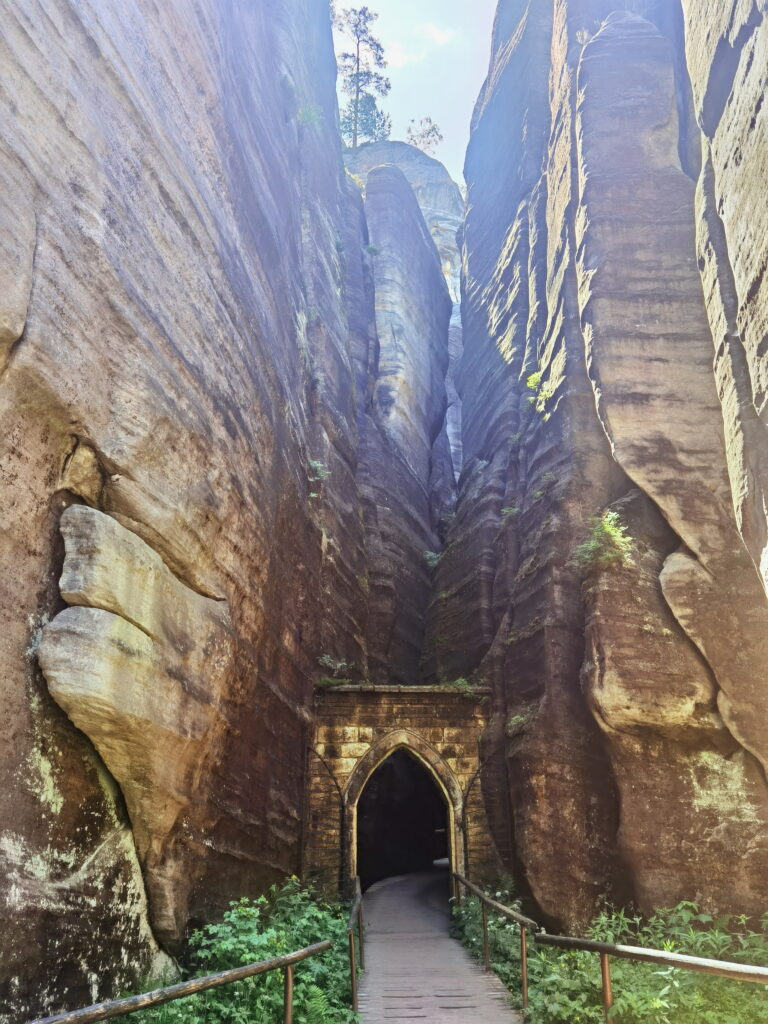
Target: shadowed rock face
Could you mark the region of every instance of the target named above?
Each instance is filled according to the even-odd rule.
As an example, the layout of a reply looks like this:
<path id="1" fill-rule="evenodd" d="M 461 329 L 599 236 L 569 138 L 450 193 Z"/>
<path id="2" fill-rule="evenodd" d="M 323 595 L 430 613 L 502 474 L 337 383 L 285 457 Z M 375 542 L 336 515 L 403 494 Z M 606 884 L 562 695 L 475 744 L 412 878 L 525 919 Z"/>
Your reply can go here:
<path id="1" fill-rule="evenodd" d="M 718 910 L 754 913 L 766 902 L 765 674 L 768 607 L 760 577 L 764 530 L 759 352 L 766 308 L 761 296 L 766 243 L 755 204 L 764 160 L 765 17 L 760 5 L 727 4 L 728 14 L 689 4 L 540 0 L 525 4 L 502 0 L 497 17 L 491 71 L 477 106 L 466 166 L 469 190 L 464 249 L 464 356 L 459 375 L 465 460 L 453 530 L 437 575 L 433 617 L 440 677 L 470 674 L 494 683 L 497 727 L 489 731 L 488 800 L 496 805 L 506 760 L 511 815 L 496 814 L 497 838 L 550 921 L 582 927 L 600 893 L 634 897 L 644 909 L 693 897 Z M 605 509 L 618 512 L 634 542 L 634 564 L 611 569 L 577 564 L 573 552 Z M 740 870 L 728 868 L 736 849 Z"/>
<path id="2" fill-rule="evenodd" d="M 429 601 L 431 572 L 427 559 L 441 544 L 433 526 L 434 448 L 444 430 L 446 407 L 445 379 L 448 366 L 448 329 L 452 306 L 438 256 L 413 193 L 403 173 L 392 165 L 374 168 L 367 177 L 365 206 L 373 257 L 379 349 L 372 400 L 363 431 L 361 482 L 365 501 L 371 595 L 369 618 L 369 667 L 372 680 L 418 683 L 425 613 Z"/>
<path id="3" fill-rule="evenodd" d="M 304 0 L 237 7 L 215 3 L 92 5 L 73 0 L 51 12 L 41 3 L 9 3 L 4 13 L 3 155 L 0 159 L 0 471 L 3 483 L 0 651 L 7 725 L 0 740 L 0 896 L 7 925 L 0 943 L 2 997 L 15 1021 L 135 987 L 195 923 L 217 916 L 230 898 L 256 894 L 275 879 L 300 870 L 306 747 L 319 660 L 349 664 L 356 679 L 373 670 L 416 682 L 430 580 L 423 552 L 437 547 L 430 494 L 431 448 L 443 429 L 449 302 L 437 252 L 405 178 L 384 173 L 369 189 L 370 233 L 360 196 L 345 174 L 336 124 L 335 67 L 327 6 Z M 366 249 L 371 239 L 383 248 L 378 266 Z M 376 320 L 388 328 L 380 348 Z"/>

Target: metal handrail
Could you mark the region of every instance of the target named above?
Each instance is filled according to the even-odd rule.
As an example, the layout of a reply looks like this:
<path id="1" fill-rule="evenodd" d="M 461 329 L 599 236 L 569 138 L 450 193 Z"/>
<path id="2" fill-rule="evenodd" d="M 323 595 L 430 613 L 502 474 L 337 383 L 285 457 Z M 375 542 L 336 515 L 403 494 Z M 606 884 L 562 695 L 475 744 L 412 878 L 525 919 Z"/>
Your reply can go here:
<path id="1" fill-rule="evenodd" d="M 489 938 L 488 931 L 488 906 L 492 909 L 509 920 L 519 925 L 520 929 L 521 978 L 521 992 L 523 1009 L 528 1008 L 529 1001 L 527 947 L 528 931 L 538 932 L 540 927 L 536 922 L 501 904 L 487 896 L 483 891 L 457 872 L 452 872 L 455 882 L 462 884 L 480 900 L 481 904 L 483 935 L 483 963 L 486 971 L 491 971 Z M 457 884 L 455 889 L 457 905 L 461 903 L 461 887 Z"/>
<path id="2" fill-rule="evenodd" d="M 354 891 L 354 897 L 348 921 L 347 929 L 353 1010 L 358 1012 L 358 988 L 355 937 L 355 928 L 357 928 L 360 954 L 360 969 L 365 971 L 364 934 L 364 928 L 362 910 L 362 895 L 359 875 L 353 879 Z"/>
<path id="3" fill-rule="evenodd" d="M 279 969 L 285 969 L 284 1000 L 284 1024 L 293 1024 L 293 969 L 295 964 L 329 950 L 332 945 L 331 941 L 325 940 L 292 953 L 269 960 L 197 978 L 170 986 L 117 1000 L 97 1004 L 77 1010 L 37 1019 L 30 1024 L 92 1024 L 163 1004 L 224 985 Z"/>
<path id="4" fill-rule="evenodd" d="M 488 907 L 520 926 L 521 936 L 522 999 L 524 1009 L 528 1006 L 527 934 L 530 930 L 536 943 L 565 949 L 599 953 L 601 964 L 602 999 L 606 1022 L 613 1003 L 613 996 L 609 957 L 614 957 L 667 966 L 713 975 L 729 979 L 768 985 L 768 968 L 710 959 L 647 948 L 608 943 L 566 936 L 550 935 L 536 922 L 497 902 L 459 873 L 453 872 L 453 878 L 481 900 L 483 928 L 483 957 L 485 970 L 491 971 L 487 916 Z M 459 889 L 457 885 L 457 902 L 460 902 Z"/>

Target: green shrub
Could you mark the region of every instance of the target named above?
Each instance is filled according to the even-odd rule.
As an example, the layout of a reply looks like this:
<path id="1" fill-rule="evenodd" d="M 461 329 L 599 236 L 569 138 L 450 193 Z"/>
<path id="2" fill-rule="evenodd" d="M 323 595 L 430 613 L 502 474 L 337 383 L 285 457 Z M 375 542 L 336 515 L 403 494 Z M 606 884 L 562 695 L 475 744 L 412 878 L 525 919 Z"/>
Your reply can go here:
<path id="1" fill-rule="evenodd" d="M 589 537 L 575 548 L 572 561 L 581 570 L 585 572 L 630 566 L 633 562 L 632 553 L 633 549 L 632 541 L 618 511 L 607 510 L 600 516 L 594 518 Z"/>
<path id="2" fill-rule="evenodd" d="M 318 664 L 322 667 L 330 669 L 333 677 L 338 680 L 343 675 L 345 671 L 350 670 L 354 667 L 354 663 L 335 659 L 330 655 L 324 652 L 318 659 Z"/>
<path id="3" fill-rule="evenodd" d="M 474 697 L 476 694 L 476 685 L 464 677 L 461 677 L 443 684 L 445 688 L 457 691 L 467 697 Z"/>
<path id="4" fill-rule="evenodd" d="M 534 372 L 527 377 L 526 382 L 527 389 L 533 393 L 527 397 L 528 403 L 535 408 L 537 412 L 543 412 L 546 406 L 547 401 L 553 397 L 555 393 L 555 386 L 550 382 L 544 385 L 542 381 L 542 372 Z"/>
<path id="5" fill-rule="evenodd" d="M 294 969 L 294 1024 L 350 1024 L 358 1018 L 352 1013 L 345 910 L 340 906 L 322 902 L 296 879 L 292 879 L 280 886 L 273 886 L 267 894 L 253 901 L 246 899 L 231 903 L 221 923 L 209 925 L 193 934 L 189 943 L 190 976 L 201 976 L 280 956 L 327 939 L 333 940 L 333 947 L 328 952 L 299 963 Z M 284 971 L 278 970 L 138 1013 L 143 1024 L 282 1024 Z"/>
<path id="6" fill-rule="evenodd" d="M 726 980 L 683 970 L 613 958 L 611 962 L 614 996 L 613 1017 L 622 1024 L 765 1024 L 768 1020 L 768 987 Z M 591 939 L 679 952 L 696 956 L 768 966 L 768 913 L 751 930 L 746 919 L 717 918 L 699 911 L 695 904 L 684 902 L 672 909 L 659 910 L 647 920 L 620 910 L 606 910 L 596 918 L 586 936 Z M 529 943 L 529 1024 L 602 1024 L 600 965 L 596 954 L 537 946 Z M 492 967 L 519 1001 L 521 979 L 518 928 L 495 915 L 488 916 Z M 479 901 L 471 898 L 453 912 L 453 931 L 480 960 L 482 956 L 482 931 Z M 509 890 L 493 894 L 500 902 L 515 907 Z"/>
<path id="7" fill-rule="evenodd" d="M 441 553 L 427 550 L 423 552 L 425 561 L 430 568 L 435 568 L 438 564 L 441 557 Z"/>

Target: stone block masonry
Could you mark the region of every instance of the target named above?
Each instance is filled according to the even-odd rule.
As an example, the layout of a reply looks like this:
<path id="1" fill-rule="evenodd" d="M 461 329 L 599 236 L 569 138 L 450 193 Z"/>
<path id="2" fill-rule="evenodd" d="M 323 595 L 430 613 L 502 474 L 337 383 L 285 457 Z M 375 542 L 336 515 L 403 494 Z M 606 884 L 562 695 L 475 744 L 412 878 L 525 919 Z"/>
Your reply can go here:
<path id="1" fill-rule="evenodd" d="M 394 751 L 405 748 L 430 771 L 446 802 L 449 826 L 449 850 L 453 868 L 476 878 L 489 878 L 498 873 L 499 859 L 491 838 L 480 784 L 484 758 L 494 753 L 482 743 L 489 716 L 487 692 L 479 687 L 470 695 L 441 686 L 420 687 L 344 685 L 317 691 L 315 699 L 316 725 L 309 756 L 309 792 L 306 810 L 304 862 L 306 876 L 325 889 L 333 890 L 357 874 L 357 804 L 371 775 Z"/>

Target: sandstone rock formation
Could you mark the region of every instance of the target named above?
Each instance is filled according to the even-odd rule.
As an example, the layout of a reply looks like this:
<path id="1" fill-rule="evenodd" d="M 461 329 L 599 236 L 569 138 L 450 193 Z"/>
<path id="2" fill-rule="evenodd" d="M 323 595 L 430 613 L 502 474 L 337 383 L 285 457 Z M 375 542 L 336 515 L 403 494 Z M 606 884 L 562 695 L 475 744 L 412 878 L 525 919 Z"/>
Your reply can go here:
<path id="1" fill-rule="evenodd" d="M 227 603 L 202 596 L 178 581 L 150 547 L 106 514 L 83 506 L 70 506 L 60 519 L 66 552 L 60 586 L 61 596 L 72 606 L 44 627 L 38 657 L 53 698 L 96 748 L 124 796 L 140 861 L 144 868 L 157 936 L 171 940 L 183 932 L 188 916 L 187 898 L 201 860 L 192 852 L 203 845 L 213 823 L 209 813 L 199 822 L 198 794 L 209 787 L 211 763 L 219 758 L 225 723 L 221 713 L 235 649 Z"/>
<path id="2" fill-rule="evenodd" d="M 365 500 L 369 582 L 371 591 L 369 614 L 369 674 L 372 681 L 418 682 L 425 612 L 429 600 L 431 573 L 428 557 L 440 545 L 432 525 L 433 448 L 444 427 L 446 411 L 445 377 L 448 367 L 448 326 L 452 308 L 438 255 L 412 191 L 401 171 L 391 165 L 374 168 L 367 177 L 365 206 L 373 261 L 379 346 L 372 401 L 363 430 L 360 486 Z"/>
<path id="3" fill-rule="evenodd" d="M 765 526 L 760 479 L 764 451 L 758 353 L 764 334 L 764 234 L 757 238 L 762 210 L 751 216 L 765 143 L 765 10 L 758 4 L 726 4 L 727 14 L 696 5 L 606 0 L 501 1 L 498 12 L 490 73 L 475 113 L 467 165 L 469 206 L 464 238 L 464 357 L 460 372 L 465 464 L 450 544 L 439 568 L 431 624 L 441 677 L 466 673 L 493 682 L 498 726 L 488 737 L 500 752 L 485 782 L 490 800 L 510 778 L 510 822 L 499 841 L 549 920 L 572 928 L 584 925 L 600 892 L 636 900 L 643 909 L 692 897 L 720 910 L 758 913 L 766 901 L 765 669 L 766 603 L 760 579 Z M 575 550 L 606 510 L 617 511 L 634 542 L 633 566 L 577 565 Z"/>
<path id="4" fill-rule="evenodd" d="M 328 5 L 306 0 L 228 6 L 212 0 L 102 4 L 6 0 L 2 16 L 4 149 L 0 157 L 0 657 L 7 724 L 0 740 L 0 963 L 0 1019 L 10 1022 L 107 996 L 160 969 L 191 927 L 300 866 L 314 682 L 323 673 L 377 682 L 484 680 L 492 689 L 482 785 L 494 842 L 547 922 L 580 929 L 604 894 L 650 906 L 694 898 L 717 910 L 758 913 L 767 901 L 768 460 L 765 449 L 768 215 L 759 197 L 768 171 L 767 0 L 704 5 L 684 0 L 500 0 L 489 75 L 476 110 L 467 162 L 468 206 L 442 166 L 404 143 L 373 144 L 343 159 Z M 632 558 L 578 558 L 579 545 L 619 521 L 631 540 Z"/>
<path id="5" fill-rule="evenodd" d="M 446 417 L 446 432 L 449 443 L 454 476 L 458 479 L 462 466 L 461 404 L 456 385 L 455 378 L 462 351 L 461 306 L 461 260 L 457 236 L 463 225 L 464 201 L 460 190 L 441 163 L 412 145 L 395 141 L 364 144 L 355 150 L 346 149 L 344 154 L 345 164 L 352 175 L 363 185 L 368 173 L 375 167 L 391 164 L 402 170 L 413 190 L 430 233 L 437 247 L 453 306 L 449 337 L 449 365 L 445 380 L 448 402 Z M 437 444 L 444 447 L 445 439 L 439 438 Z"/>
<path id="6" fill-rule="evenodd" d="M 141 0 L 113 9 L 68 0 L 54 12 L 10 0 L 3 13 L 4 63 L 0 302 L 0 421 L 2 425 L 2 667 L 9 724 L 0 743 L 0 893 L 9 925 L 0 941 L 3 999 L 18 1019 L 133 987 L 197 922 L 213 918 L 230 898 L 259 892 L 272 880 L 300 868 L 306 749 L 311 730 L 313 684 L 331 663 L 355 676 L 417 680 L 431 574 L 423 552 L 439 548 L 434 493 L 454 490 L 453 472 L 432 450 L 444 431 L 450 302 L 437 251 L 406 179 L 391 170 L 371 175 L 366 208 L 344 169 L 338 132 L 331 27 L 326 5 L 309 0 L 234 8 L 210 2 L 159 7 Z M 44 984 L 35 976 L 41 960 L 48 965 Z"/>

